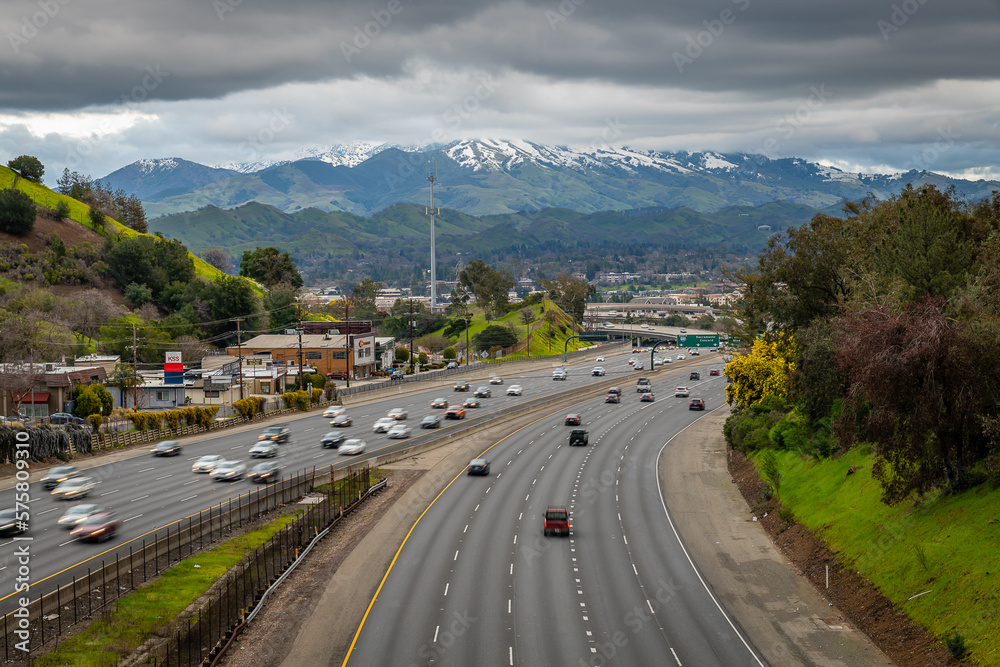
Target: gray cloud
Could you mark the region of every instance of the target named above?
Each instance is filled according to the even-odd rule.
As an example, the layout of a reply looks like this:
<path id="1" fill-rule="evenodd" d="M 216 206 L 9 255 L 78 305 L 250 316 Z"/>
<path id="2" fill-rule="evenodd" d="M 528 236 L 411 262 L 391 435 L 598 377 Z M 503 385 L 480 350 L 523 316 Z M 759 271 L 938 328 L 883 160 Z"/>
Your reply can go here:
<path id="1" fill-rule="evenodd" d="M 843 163 L 901 168 L 947 132 L 957 136 L 930 168 L 956 172 L 997 165 L 1000 88 L 995 64 L 1000 58 L 1000 3 L 980 0 L 918 0 L 810 2 L 788 0 L 638 1 L 612 3 L 583 0 L 504 2 L 449 0 L 376 0 L 362 4 L 303 0 L 184 0 L 156 3 L 66 0 L 8 0 L 0 25 L 0 150 L 37 151 L 59 165 L 74 157 L 97 175 L 139 157 L 170 154 L 207 162 L 239 159 L 240 147 L 282 106 L 295 118 L 264 147 L 272 154 L 286 156 L 302 146 L 362 139 L 413 144 L 435 137 L 516 136 L 551 143 L 587 143 L 614 116 L 623 119 L 621 143 L 654 148 L 766 151 Z M 88 140 L 58 128 L 43 136 L 18 126 L 46 113 L 72 114 L 99 112 L 145 114 L 131 128 Z M 484 75 L 500 83 L 471 113 L 459 113 Z"/>

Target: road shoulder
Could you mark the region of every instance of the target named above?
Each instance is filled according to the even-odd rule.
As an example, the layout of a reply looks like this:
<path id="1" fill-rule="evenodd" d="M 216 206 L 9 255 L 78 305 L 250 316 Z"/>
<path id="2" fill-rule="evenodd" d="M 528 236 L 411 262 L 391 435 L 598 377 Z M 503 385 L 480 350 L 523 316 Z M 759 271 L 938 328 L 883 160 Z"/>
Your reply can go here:
<path id="1" fill-rule="evenodd" d="M 799 576 L 752 516 L 727 468 L 727 449 L 721 430 L 729 409 L 719 409 L 706 415 L 668 442 L 659 461 L 659 473 L 665 501 L 685 545 L 715 595 L 768 663 L 775 665 L 859 666 L 893 664 L 864 634 L 860 632 L 805 579 Z"/>

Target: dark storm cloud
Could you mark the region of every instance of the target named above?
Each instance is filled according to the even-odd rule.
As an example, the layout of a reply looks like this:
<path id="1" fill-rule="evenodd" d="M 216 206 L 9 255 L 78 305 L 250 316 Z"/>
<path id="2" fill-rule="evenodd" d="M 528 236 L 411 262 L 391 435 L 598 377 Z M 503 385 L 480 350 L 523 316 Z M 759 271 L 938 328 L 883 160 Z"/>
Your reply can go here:
<path id="1" fill-rule="evenodd" d="M 510 70 L 549 78 L 708 91 L 738 91 L 760 99 L 823 82 L 843 96 L 921 84 L 943 78 L 994 79 L 1000 54 L 998 2 L 964 0 L 841 1 L 687 0 L 681 2 L 572 0 L 519 2 L 387 0 L 363 3 L 243 0 L 189 0 L 162 2 L 55 0 L 8 0 L 0 26 L 0 108 L 19 111 L 69 110 L 121 101 L 211 99 L 291 82 L 316 82 L 360 77 L 405 78 L 414 59 L 444 69 L 469 66 L 491 71 Z M 150 78 L 150 69 L 162 73 L 158 82 Z"/>

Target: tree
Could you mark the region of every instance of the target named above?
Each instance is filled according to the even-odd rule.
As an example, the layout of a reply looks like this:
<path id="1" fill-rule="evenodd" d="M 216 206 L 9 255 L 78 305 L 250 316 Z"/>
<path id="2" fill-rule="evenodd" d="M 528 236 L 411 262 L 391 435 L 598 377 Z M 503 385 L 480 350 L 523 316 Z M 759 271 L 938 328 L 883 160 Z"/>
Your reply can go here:
<path id="1" fill-rule="evenodd" d="M 57 220 L 62 220 L 69 217 L 71 211 L 69 206 L 66 201 L 61 199 L 57 203 L 53 213 Z"/>
<path id="2" fill-rule="evenodd" d="M 261 297 L 257 294 L 251 283 L 241 278 L 224 275 L 208 283 L 205 289 L 204 298 L 214 323 L 208 326 L 213 336 L 218 338 L 220 343 L 229 346 L 237 343 L 235 318 L 240 318 L 244 320 L 241 325 L 241 330 L 248 331 L 262 330 L 268 325 L 263 309 Z"/>
<path id="3" fill-rule="evenodd" d="M 400 346 L 395 348 L 394 353 L 394 357 L 396 362 L 403 363 L 407 362 L 410 358 L 410 354 L 408 349 L 404 347 Z"/>
<path id="4" fill-rule="evenodd" d="M 126 195 L 124 191 L 120 189 L 114 195 L 113 200 L 116 210 L 114 217 L 120 222 L 126 226 L 140 233 L 148 233 L 148 223 L 145 211 L 141 201 L 135 194 Z"/>
<path id="5" fill-rule="evenodd" d="M 487 320 L 493 319 L 507 307 L 509 292 L 517 282 L 505 271 L 497 271 L 487 266 L 483 260 L 472 260 L 459 274 L 459 283 L 467 292 L 471 292 L 477 304 L 484 310 L 484 314 Z"/>
<path id="6" fill-rule="evenodd" d="M 788 360 L 794 357 L 795 349 L 790 349 L 787 343 L 782 345 L 759 338 L 754 343 L 749 354 L 738 356 L 725 366 L 725 375 L 731 381 L 726 385 L 727 403 L 745 408 L 762 403 L 768 396 L 784 397 L 788 393 L 788 376 L 795 366 Z"/>
<path id="7" fill-rule="evenodd" d="M 454 347 L 449 347 L 443 350 L 442 355 L 443 359 L 448 360 L 452 360 L 456 359 L 457 355 L 456 351 L 455 351 Z"/>
<path id="8" fill-rule="evenodd" d="M 233 267 L 232 261 L 225 252 L 217 248 L 213 248 L 205 252 L 202 258 L 206 263 L 224 273 L 228 273 Z"/>
<path id="9" fill-rule="evenodd" d="M 241 260 L 239 275 L 253 279 L 270 288 L 280 284 L 288 284 L 295 288 L 303 286 L 303 280 L 289 254 L 280 252 L 277 248 L 272 247 L 262 248 L 258 246 L 252 251 L 245 251 Z"/>
<path id="10" fill-rule="evenodd" d="M 12 159 L 8 163 L 8 167 L 18 172 L 23 178 L 37 183 L 40 182 L 44 173 L 44 166 L 36 157 L 27 155 L 22 155 Z"/>
<path id="11" fill-rule="evenodd" d="M 578 323 L 582 323 L 587 303 L 591 296 L 596 294 L 596 288 L 585 281 L 577 280 L 566 274 L 559 274 L 556 280 L 539 280 L 540 284 L 549 294 L 550 298 L 554 301 Z"/>
<path id="12" fill-rule="evenodd" d="M 377 299 L 379 294 L 384 287 L 383 283 L 375 281 L 370 278 L 365 278 L 362 282 L 354 285 L 351 291 L 350 301 L 354 308 L 353 315 L 353 319 L 372 319 L 376 317 L 378 312 L 377 305 Z"/>
<path id="13" fill-rule="evenodd" d="M 87 417 L 94 414 L 110 415 L 114 406 L 113 397 L 104 384 L 98 382 L 84 385 L 76 396 L 76 401 L 73 414 L 80 417 Z"/>
<path id="14" fill-rule="evenodd" d="M 513 333 L 509 327 L 498 325 L 489 325 L 477 334 L 474 341 L 476 347 L 481 351 L 486 351 L 495 347 L 506 348 L 512 346 L 517 343 L 517 336 Z"/>
<path id="15" fill-rule="evenodd" d="M 34 203 L 29 196 L 19 190 L 12 189 L 0 190 L 0 231 L 17 236 L 25 236 L 33 230 L 36 217 L 36 209 Z"/>
<path id="16" fill-rule="evenodd" d="M 971 467 L 991 453 L 991 442 L 984 432 L 984 421 L 1000 416 L 996 398 L 1000 393 L 1000 344 L 995 327 L 949 319 L 941 297 L 929 297 L 896 313 L 886 306 L 872 307 L 840 317 L 835 323 L 836 358 L 841 373 L 851 381 L 836 428 L 838 439 L 846 446 L 861 438 L 875 443 L 876 460 L 872 473 L 882 487 L 883 501 L 890 504 L 906 499 L 912 492 L 923 493 L 940 484 L 957 488 Z"/>
<path id="17" fill-rule="evenodd" d="M 103 232 L 105 228 L 106 220 L 106 216 L 99 208 L 92 206 L 88 212 L 89 219 L 94 229 Z"/>
<path id="18" fill-rule="evenodd" d="M 152 292 L 147 286 L 138 284 L 133 282 L 128 285 L 124 291 L 124 298 L 136 308 L 140 308 L 144 305 L 152 301 Z"/>
<path id="19" fill-rule="evenodd" d="M 263 298 L 263 307 L 269 313 L 270 329 L 279 331 L 286 328 L 295 328 L 298 323 L 299 313 L 297 295 L 297 290 L 286 284 L 276 287 L 266 292 Z"/>

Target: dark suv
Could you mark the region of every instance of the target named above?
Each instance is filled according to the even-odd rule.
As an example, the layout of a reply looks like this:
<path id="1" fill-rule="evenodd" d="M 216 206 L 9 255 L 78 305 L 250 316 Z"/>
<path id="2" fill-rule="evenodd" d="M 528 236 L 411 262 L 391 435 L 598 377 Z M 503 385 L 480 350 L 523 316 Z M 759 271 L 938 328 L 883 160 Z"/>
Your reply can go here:
<path id="1" fill-rule="evenodd" d="M 589 435 L 587 430 L 581 429 L 573 429 L 570 434 L 569 439 L 569 446 L 585 446 L 589 444 Z"/>
<path id="2" fill-rule="evenodd" d="M 265 428 L 263 432 L 258 436 L 258 440 L 266 440 L 282 444 L 287 443 L 290 439 L 290 428 L 284 424 L 275 424 Z"/>
<path id="3" fill-rule="evenodd" d="M 689 375 L 689 380 L 700 380 L 700 373 L 696 371 L 692 371 Z"/>
<path id="4" fill-rule="evenodd" d="M 689 410 L 705 410 L 703 399 L 699 398 L 692 398 L 689 402 Z"/>

